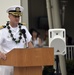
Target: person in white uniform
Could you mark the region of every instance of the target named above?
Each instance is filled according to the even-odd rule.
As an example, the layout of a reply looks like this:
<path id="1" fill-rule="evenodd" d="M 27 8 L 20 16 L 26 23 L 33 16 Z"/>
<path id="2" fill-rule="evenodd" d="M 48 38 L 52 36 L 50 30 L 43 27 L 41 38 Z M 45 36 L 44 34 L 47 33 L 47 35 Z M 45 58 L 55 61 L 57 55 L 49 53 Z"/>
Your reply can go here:
<path id="1" fill-rule="evenodd" d="M 0 47 L 1 45 L 0 52 L 0 60 L 4 60 L 5 62 L 6 58 L 6 53 L 10 52 L 12 49 L 17 48 L 24 48 L 25 46 L 29 48 L 33 48 L 33 46 L 31 42 L 31 37 L 32 37 L 27 28 L 25 27 L 27 26 L 25 26 L 20 23 L 19 22 L 21 16 L 24 9 L 22 6 L 15 5 L 10 7 L 7 9 L 8 17 L 9 17 L 9 21 L 5 24 L 7 25 L 3 26 L 4 28 L 1 29 L 0 32 Z M 13 75 L 13 66 L 0 66 L 0 75 Z"/>

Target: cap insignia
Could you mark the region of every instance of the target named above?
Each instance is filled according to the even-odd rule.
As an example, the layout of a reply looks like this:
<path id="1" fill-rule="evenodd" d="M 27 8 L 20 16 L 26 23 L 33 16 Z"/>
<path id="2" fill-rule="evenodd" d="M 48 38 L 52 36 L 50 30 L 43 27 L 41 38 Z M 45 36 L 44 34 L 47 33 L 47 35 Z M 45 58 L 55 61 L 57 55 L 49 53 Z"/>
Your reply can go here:
<path id="1" fill-rule="evenodd" d="M 17 7 L 14 9 L 18 12 L 21 10 L 19 9 L 21 8 Z"/>

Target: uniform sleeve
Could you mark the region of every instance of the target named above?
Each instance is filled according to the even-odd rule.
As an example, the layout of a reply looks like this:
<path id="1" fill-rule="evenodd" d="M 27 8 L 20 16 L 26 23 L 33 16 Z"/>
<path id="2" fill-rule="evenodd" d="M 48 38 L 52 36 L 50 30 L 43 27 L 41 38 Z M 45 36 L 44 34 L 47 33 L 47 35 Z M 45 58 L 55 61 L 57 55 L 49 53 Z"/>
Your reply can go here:
<path id="1" fill-rule="evenodd" d="M 0 46 L 2 42 L 3 41 L 2 30 L 0 30 Z"/>
<path id="2" fill-rule="evenodd" d="M 32 37 L 27 28 L 25 26 L 26 34 L 26 41 L 29 42 L 30 42 Z"/>

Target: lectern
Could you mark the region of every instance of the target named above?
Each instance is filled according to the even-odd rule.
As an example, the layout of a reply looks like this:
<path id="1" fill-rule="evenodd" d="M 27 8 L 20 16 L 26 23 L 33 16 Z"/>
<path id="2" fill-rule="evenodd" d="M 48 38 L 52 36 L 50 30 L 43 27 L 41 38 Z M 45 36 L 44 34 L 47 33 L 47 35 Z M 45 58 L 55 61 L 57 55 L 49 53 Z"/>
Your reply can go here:
<path id="1" fill-rule="evenodd" d="M 53 48 L 16 48 L 18 49 L 14 49 L 10 51 L 10 52 L 6 54 L 7 56 L 7 60 L 3 61 L 5 60 L 0 60 L 0 65 L 3 65 L 14 66 L 14 75 L 42 75 L 42 66 L 53 65 L 54 63 L 54 52 Z"/>

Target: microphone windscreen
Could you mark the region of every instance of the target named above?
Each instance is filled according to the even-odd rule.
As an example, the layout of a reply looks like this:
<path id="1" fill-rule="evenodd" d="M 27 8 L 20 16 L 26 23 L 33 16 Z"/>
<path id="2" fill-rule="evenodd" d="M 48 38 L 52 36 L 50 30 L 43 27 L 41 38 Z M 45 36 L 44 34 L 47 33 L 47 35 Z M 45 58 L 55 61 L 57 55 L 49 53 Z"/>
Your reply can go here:
<path id="1" fill-rule="evenodd" d="M 21 33 L 22 33 L 25 39 L 26 39 L 26 34 L 24 33 L 26 33 L 25 29 L 21 29 Z"/>
<path id="2" fill-rule="evenodd" d="M 25 29 L 21 29 L 21 33 L 24 34 L 26 33 Z"/>

